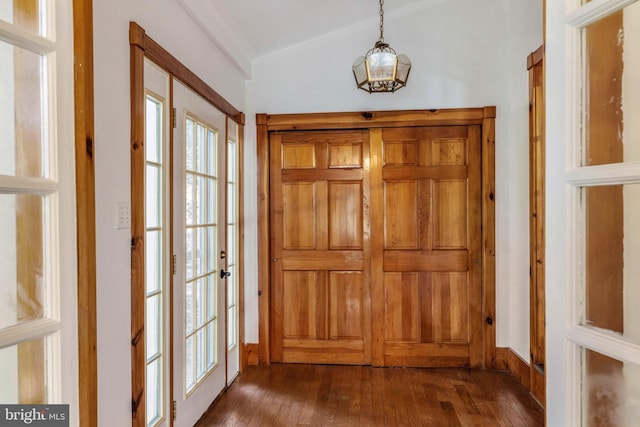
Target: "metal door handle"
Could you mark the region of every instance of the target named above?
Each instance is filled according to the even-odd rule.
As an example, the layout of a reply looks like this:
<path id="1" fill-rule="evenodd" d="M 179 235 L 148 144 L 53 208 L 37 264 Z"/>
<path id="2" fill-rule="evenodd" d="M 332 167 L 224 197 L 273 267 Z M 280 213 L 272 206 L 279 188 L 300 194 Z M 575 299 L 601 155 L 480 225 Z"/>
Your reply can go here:
<path id="1" fill-rule="evenodd" d="M 231 276 L 231 272 L 229 271 L 225 271 L 223 268 L 220 273 L 220 278 L 223 279 L 227 278 L 227 277 Z"/>

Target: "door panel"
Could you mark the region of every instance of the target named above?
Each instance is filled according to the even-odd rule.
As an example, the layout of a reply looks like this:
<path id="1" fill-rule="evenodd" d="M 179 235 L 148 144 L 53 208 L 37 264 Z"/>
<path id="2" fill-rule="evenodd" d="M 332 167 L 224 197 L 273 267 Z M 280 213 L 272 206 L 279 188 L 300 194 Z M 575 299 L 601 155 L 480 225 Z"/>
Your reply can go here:
<path id="1" fill-rule="evenodd" d="M 334 340 L 343 339 L 359 340 L 364 336 L 363 311 L 363 289 L 364 285 L 362 272 L 357 271 L 353 272 L 345 272 L 331 271 L 329 274 L 329 292 L 330 298 L 329 305 L 330 309 L 329 316 L 329 337 Z"/>
<path id="2" fill-rule="evenodd" d="M 467 247 L 467 223 L 466 225 L 467 213 L 466 209 L 467 203 L 467 184 L 466 180 L 438 180 L 434 179 L 432 182 L 433 193 L 432 218 L 433 242 L 432 249 L 463 249 Z"/>
<path id="3" fill-rule="evenodd" d="M 272 349 L 273 361 L 311 363 L 337 363 L 364 364 L 370 362 L 369 296 L 368 247 L 368 208 L 366 204 L 368 184 L 362 163 L 368 155 L 368 142 L 365 131 L 342 132 L 297 132 L 274 134 L 271 139 L 272 165 L 272 251 L 273 261 L 272 270 L 274 302 L 272 306 L 274 340 Z"/>
<path id="4" fill-rule="evenodd" d="M 373 174 L 372 185 L 380 185 L 382 206 L 372 210 L 373 222 L 378 227 L 371 230 L 385 235 L 380 246 L 374 246 L 373 252 L 382 251 L 382 262 L 371 265 L 375 296 L 372 305 L 374 331 L 384 331 L 383 339 L 374 340 L 374 363 L 382 365 L 413 366 L 473 366 L 481 359 L 480 336 L 481 325 L 480 282 L 480 131 L 478 126 L 450 126 L 443 127 L 384 129 L 371 138 L 372 153 L 381 155 L 381 173 Z"/>

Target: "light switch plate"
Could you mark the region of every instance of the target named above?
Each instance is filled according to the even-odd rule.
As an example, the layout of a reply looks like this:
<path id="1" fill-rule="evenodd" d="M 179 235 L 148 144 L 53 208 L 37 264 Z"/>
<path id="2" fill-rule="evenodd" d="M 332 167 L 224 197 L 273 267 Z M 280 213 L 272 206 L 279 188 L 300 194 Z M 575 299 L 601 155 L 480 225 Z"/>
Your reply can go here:
<path id="1" fill-rule="evenodd" d="M 117 229 L 127 229 L 131 227 L 131 210 L 129 202 L 117 202 Z"/>

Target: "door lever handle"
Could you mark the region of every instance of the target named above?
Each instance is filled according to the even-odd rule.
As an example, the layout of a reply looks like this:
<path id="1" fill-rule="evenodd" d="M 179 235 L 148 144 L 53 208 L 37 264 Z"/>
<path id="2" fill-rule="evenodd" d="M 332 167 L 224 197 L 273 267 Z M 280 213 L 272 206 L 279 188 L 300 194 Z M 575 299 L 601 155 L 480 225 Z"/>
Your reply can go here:
<path id="1" fill-rule="evenodd" d="M 220 278 L 223 279 L 227 278 L 227 277 L 231 276 L 231 272 L 229 271 L 225 271 L 223 268 L 220 272 Z"/>

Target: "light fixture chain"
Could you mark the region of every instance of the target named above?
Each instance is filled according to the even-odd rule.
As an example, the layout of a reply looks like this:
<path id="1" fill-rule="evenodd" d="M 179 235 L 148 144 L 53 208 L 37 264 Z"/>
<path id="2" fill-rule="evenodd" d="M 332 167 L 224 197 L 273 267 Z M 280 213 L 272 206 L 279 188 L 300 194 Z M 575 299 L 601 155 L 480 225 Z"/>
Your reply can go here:
<path id="1" fill-rule="evenodd" d="M 380 4 L 380 8 L 379 12 L 380 18 L 380 36 L 379 40 L 382 41 L 384 41 L 383 33 L 384 31 L 384 13 L 383 8 L 384 0 L 380 0 L 379 2 Z"/>

